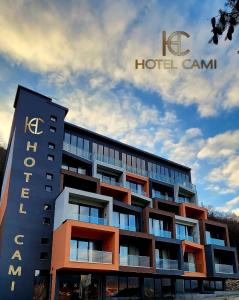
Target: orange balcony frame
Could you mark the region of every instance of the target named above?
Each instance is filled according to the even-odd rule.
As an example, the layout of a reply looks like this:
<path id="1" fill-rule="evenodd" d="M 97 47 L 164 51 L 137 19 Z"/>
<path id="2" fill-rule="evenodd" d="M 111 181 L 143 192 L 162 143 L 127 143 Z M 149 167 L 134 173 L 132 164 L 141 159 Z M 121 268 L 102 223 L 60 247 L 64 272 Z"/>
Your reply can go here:
<path id="1" fill-rule="evenodd" d="M 149 179 L 150 178 L 139 175 L 137 175 L 132 173 L 126 172 L 126 180 L 128 180 L 132 181 L 136 183 L 142 184 L 144 187 L 144 191 L 147 197 L 149 197 Z"/>
<path id="2" fill-rule="evenodd" d="M 52 272 L 61 269 L 82 270 L 86 270 L 115 271 L 119 269 L 119 229 L 114 227 L 107 226 L 76 221 L 68 220 L 57 228 L 53 233 L 52 258 L 52 264 L 51 268 Z M 112 252 L 113 261 L 112 264 L 106 264 L 86 262 L 80 262 L 70 261 L 70 240 L 73 238 L 87 238 L 95 240 L 103 240 L 103 251 L 107 251 Z"/>
<path id="3" fill-rule="evenodd" d="M 205 250 L 203 245 L 198 244 L 188 241 L 184 240 L 186 241 L 182 241 L 182 246 L 183 254 L 184 256 L 185 252 L 194 252 L 195 254 L 196 262 L 196 266 L 200 266 L 200 271 L 195 272 L 185 271 L 183 276 L 188 277 L 206 277 L 206 267 Z"/>
<path id="4" fill-rule="evenodd" d="M 51 273 L 52 277 L 51 282 L 51 300 L 55 299 L 56 282 L 57 270 L 64 269 L 71 270 L 106 271 L 115 271 L 119 270 L 119 229 L 114 227 L 107 226 L 94 224 L 71 220 L 67 220 L 67 221 L 57 228 L 53 233 L 52 255 L 51 266 Z M 80 262 L 70 261 L 70 240 L 74 237 L 85 238 L 103 240 L 103 250 L 106 251 L 112 252 L 112 258 L 113 262 L 112 264 L 94 263 Z"/>
<path id="5" fill-rule="evenodd" d="M 125 203 L 129 205 L 131 205 L 131 191 L 128 189 L 124 187 L 113 185 L 111 185 L 107 183 L 101 182 L 100 184 L 101 190 L 101 194 L 103 195 L 110 196 L 114 198 L 120 197 L 123 201 Z"/>
<path id="6" fill-rule="evenodd" d="M 207 214 L 208 210 L 206 208 L 200 207 L 196 205 L 189 203 L 181 203 L 179 208 L 179 212 L 180 216 L 186 217 L 198 220 L 207 220 Z"/>

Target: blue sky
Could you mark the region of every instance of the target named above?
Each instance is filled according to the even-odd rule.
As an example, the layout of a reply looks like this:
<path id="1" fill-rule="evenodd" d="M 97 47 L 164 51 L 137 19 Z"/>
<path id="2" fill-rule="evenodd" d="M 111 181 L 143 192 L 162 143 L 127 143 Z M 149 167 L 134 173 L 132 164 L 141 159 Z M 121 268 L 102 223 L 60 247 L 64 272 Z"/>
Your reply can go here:
<path id="1" fill-rule="evenodd" d="M 210 20 L 224 4 L 223 0 L 199 1 L 191 0 L 183 1 L 179 0 L 169 1 L 162 0 L 128 1 L 105 0 L 99 1 L 35 1 L 25 0 L 13 1 L 1 1 L 0 7 L 0 136 L 3 142 L 7 142 L 13 109 L 12 107 L 17 85 L 20 84 L 52 97 L 58 102 L 70 108 L 67 120 L 178 162 L 192 167 L 194 183 L 198 186 L 199 201 L 207 205 L 212 205 L 223 211 L 232 211 L 239 214 L 239 112 L 238 31 L 231 42 L 220 40 L 219 47 L 208 44 L 210 36 Z M 218 70 L 134 70 L 134 61 L 138 58 L 159 58 L 161 54 L 161 34 L 163 30 L 170 32 L 181 30 L 189 32 L 191 36 L 186 45 L 191 51 L 188 58 L 207 59 L 218 59 Z"/>

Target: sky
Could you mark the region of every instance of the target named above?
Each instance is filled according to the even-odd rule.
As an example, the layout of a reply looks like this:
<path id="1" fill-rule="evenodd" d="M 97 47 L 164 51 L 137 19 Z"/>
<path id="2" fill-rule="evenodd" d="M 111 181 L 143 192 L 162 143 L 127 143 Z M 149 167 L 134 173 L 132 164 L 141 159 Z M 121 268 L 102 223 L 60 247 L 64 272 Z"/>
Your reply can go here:
<path id="1" fill-rule="evenodd" d="M 224 6 L 224 0 L 184 0 L 167 1 L 163 0 L 82 0 L 54 1 L 10 0 L 0 2 L 0 139 L 6 145 L 13 113 L 13 103 L 18 83 L 53 98 L 54 101 L 69 108 L 67 120 L 81 126 L 188 166 L 192 168 L 193 183 L 197 185 L 199 202 L 225 212 L 233 212 L 239 215 L 239 79 L 238 29 L 234 34 L 232 43 L 221 38 L 218 46 L 207 43 L 211 36 L 210 18 L 218 14 L 218 10 Z M 190 49 L 188 59 L 217 59 L 218 66 L 217 70 L 185 70 L 181 68 L 174 70 L 135 70 L 135 59 L 162 58 L 162 34 L 164 30 L 168 33 L 181 30 L 190 33 L 190 38 L 185 41 L 185 47 Z M 168 56 L 171 58 L 178 62 L 179 58 Z"/>

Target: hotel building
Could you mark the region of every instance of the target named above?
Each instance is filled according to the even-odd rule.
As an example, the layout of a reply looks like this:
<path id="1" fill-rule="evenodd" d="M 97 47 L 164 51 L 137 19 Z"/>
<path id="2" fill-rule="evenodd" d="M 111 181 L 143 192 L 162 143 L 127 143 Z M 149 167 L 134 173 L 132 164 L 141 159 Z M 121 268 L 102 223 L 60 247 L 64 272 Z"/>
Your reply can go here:
<path id="1" fill-rule="evenodd" d="M 15 110 L 9 142 L 0 206 L 0 300 L 43 300 L 50 299 L 62 300 L 145 299 L 149 300 L 162 299 L 188 293 L 213 293 L 224 289 L 225 279 L 239 279 L 237 255 L 236 249 L 230 246 L 227 226 L 208 219 L 207 209 L 198 205 L 198 197 L 195 185 L 191 181 L 191 170 L 187 167 L 66 122 L 67 109 L 53 102 L 50 98 L 23 87 L 19 86 L 16 95 L 14 106 Z"/>

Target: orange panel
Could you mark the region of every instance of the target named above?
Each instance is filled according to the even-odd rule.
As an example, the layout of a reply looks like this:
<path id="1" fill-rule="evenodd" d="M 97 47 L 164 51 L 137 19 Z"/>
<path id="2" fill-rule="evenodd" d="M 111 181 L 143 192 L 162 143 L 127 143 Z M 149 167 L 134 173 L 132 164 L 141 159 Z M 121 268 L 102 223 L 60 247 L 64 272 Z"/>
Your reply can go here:
<path id="1" fill-rule="evenodd" d="M 147 197 L 149 197 L 149 178 L 147 177 L 142 176 L 135 174 L 126 172 L 126 180 L 128 180 L 132 181 L 136 183 L 139 183 L 144 185 L 144 192 L 145 192 Z"/>
<path id="2" fill-rule="evenodd" d="M 199 220 L 206 220 L 207 218 L 207 214 L 208 210 L 205 208 L 189 203 L 181 203 L 180 206 L 180 211 L 179 211 L 181 216 L 186 217 L 187 217 Z"/>
<path id="3" fill-rule="evenodd" d="M 194 252 L 196 259 L 196 264 L 200 269 L 199 271 L 195 272 L 191 272 L 185 271 L 183 276 L 192 277 L 206 277 L 206 263 L 204 246 L 199 244 L 194 243 L 189 241 L 182 241 L 182 244 L 183 254 L 186 252 Z"/>
<path id="4" fill-rule="evenodd" d="M 5 212 L 7 206 L 8 196 L 9 189 L 10 183 L 10 174 L 9 177 L 8 177 L 5 189 L 3 192 L 1 200 L 0 213 L 0 225 L 1 225 Z"/>
<path id="5" fill-rule="evenodd" d="M 131 191 L 128 189 L 123 187 L 111 185 L 106 183 L 101 182 L 100 184 L 101 188 L 101 194 L 108 196 L 110 196 L 114 198 L 118 198 L 122 199 L 124 203 L 131 205 Z"/>
<path id="6" fill-rule="evenodd" d="M 91 270 L 106 271 L 115 271 L 119 269 L 119 229 L 114 227 L 107 226 L 87 223 L 83 222 L 67 220 L 67 221 L 54 231 L 53 235 L 52 258 L 52 264 L 51 271 L 54 272 L 59 269 Z M 73 237 L 94 239 L 103 240 L 103 251 L 107 251 L 112 252 L 113 260 L 113 264 L 108 264 L 81 262 L 75 262 L 69 260 L 70 254 L 70 241 Z"/>

